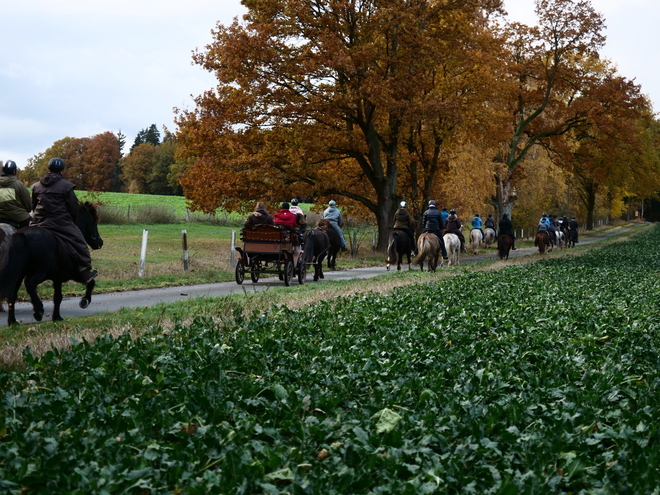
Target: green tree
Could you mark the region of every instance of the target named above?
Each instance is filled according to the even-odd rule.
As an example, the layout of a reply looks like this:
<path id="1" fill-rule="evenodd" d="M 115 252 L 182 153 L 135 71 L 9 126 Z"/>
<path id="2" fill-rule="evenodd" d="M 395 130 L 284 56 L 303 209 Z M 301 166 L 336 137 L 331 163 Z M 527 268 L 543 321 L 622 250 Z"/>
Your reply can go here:
<path id="1" fill-rule="evenodd" d="M 157 147 L 160 143 L 160 133 L 155 123 L 148 128 L 144 129 L 139 132 L 136 137 L 130 151 L 132 152 L 135 148 L 141 144 L 146 143 L 150 143 Z"/>

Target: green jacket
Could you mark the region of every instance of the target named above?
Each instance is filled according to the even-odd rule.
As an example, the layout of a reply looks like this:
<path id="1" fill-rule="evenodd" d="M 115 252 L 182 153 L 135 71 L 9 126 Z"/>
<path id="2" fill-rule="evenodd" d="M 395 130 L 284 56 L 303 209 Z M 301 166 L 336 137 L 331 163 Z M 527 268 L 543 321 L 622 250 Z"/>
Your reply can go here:
<path id="1" fill-rule="evenodd" d="M 18 223 L 25 221 L 30 217 L 31 207 L 31 196 L 28 188 L 13 175 L 2 175 L 0 178 L 0 220 L 11 220 Z"/>

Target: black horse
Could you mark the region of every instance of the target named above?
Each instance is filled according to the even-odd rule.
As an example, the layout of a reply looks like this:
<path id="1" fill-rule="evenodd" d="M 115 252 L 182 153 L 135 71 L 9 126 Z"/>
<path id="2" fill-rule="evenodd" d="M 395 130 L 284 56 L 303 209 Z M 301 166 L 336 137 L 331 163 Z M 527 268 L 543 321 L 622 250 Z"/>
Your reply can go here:
<path id="1" fill-rule="evenodd" d="M 513 245 L 513 239 L 510 234 L 503 233 L 498 236 L 498 252 L 500 260 L 508 260 L 510 250 Z"/>
<path id="2" fill-rule="evenodd" d="M 328 236 L 329 241 L 329 245 L 327 257 L 327 265 L 329 270 L 336 270 L 336 261 L 337 255 L 341 247 L 341 241 L 339 235 L 332 226 L 329 219 L 323 219 L 318 221 L 318 226 L 323 228 Z"/>
<path id="3" fill-rule="evenodd" d="M 410 270 L 412 249 L 413 247 L 409 236 L 404 230 L 393 229 L 389 235 L 387 253 L 388 255 L 386 268 L 389 270 L 391 264 L 397 263 L 397 270 L 401 270 L 401 264 L 403 260 L 403 255 L 407 256 L 408 269 Z"/>
<path id="4" fill-rule="evenodd" d="M 38 227 L 27 227 L 19 230 L 10 237 L 5 257 L 0 268 L 0 299 L 8 301 L 8 325 L 16 324 L 14 306 L 21 283 L 25 280 L 25 287 L 31 299 L 33 307 L 33 317 L 40 322 L 44 313 L 44 307 L 37 293 L 37 286 L 47 280 L 52 280 L 54 289 L 53 304 L 53 321 L 61 321 L 60 306 L 62 299 L 62 284 L 70 279 L 84 284 L 84 279 L 75 260 L 71 259 L 61 248 L 55 234 L 46 229 Z M 86 241 L 92 249 L 99 249 L 104 245 L 97 228 L 98 215 L 94 206 L 89 201 L 81 205 L 76 222 Z M 85 309 L 91 300 L 91 294 L 96 282 L 93 280 L 86 284 L 85 296 L 80 300 L 80 306 Z"/>
<path id="5" fill-rule="evenodd" d="M 304 264 L 313 264 L 315 269 L 313 281 L 317 281 L 324 278 L 322 268 L 322 264 L 328 252 L 329 246 L 330 244 L 328 236 L 322 228 L 316 226 L 316 228 L 306 231 L 304 237 L 304 247 L 302 257 Z"/>

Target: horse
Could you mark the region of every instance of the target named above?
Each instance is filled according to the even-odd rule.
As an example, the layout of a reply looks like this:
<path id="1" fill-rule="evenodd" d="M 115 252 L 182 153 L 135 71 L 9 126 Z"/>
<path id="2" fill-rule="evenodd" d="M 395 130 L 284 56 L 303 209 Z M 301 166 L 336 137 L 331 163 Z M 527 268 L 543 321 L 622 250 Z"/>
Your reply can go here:
<path id="1" fill-rule="evenodd" d="M 32 303 L 34 317 L 38 322 L 43 318 L 44 308 L 37 292 L 38 285 L 47 280 L 52 280 L 54 292 L 53 301 L 54 305 L 52 321 L 61 321 L 60 307 L 62 300 L 62 283 L 73 280 L 84 284 L 83 274 L 79 270 L 77 263 L 62 250 L 54 233 L 41 227 L 24 227 L 10 237 L 5 258 L 0 268 L 0 300 L 5 299 L 8 304 L 8 326 L 17 323 L 15 316 L 15 304 L 20 286 L 23 281 Z M 99 217 L 95 207 L 89 201 L 82 204 L 76 219 L 76 223 L 86 241 L 92 249 L 101 249 L 103 241 L 98 232 L 97 226 Z M 95 281 L 92 280 L 86 284 L 86 292 L 80 302 L 80 307 L 84 309 L 90 304 Z"/>
<path id="2" fill-rule="evenodd" d="M 557 230 L 555 234 L 556 236 L 557 245 L 560 250 L 566 247 L 566 237 L 563 231 L 559 230 Z"/>
<path id="3" fill-rule="evenodd" d="M 484 233 L 484 237 L 483 241 L 485 245 L 486 248 L 490 248 L 492 244 L 496 241 L 496 235 L 495 230 L 489 227 L 486 227 Z"/>
<path id="4" fill-rule="evenodd" d="M 473 228 L 470 233 L 470 245 L 474 255 L 478 255 L 480 245 L 483 240 L 483 234 L 481 230 L 477 228 Z"/>
<path id="5" fill-rule="evenodd" d="M 397 263 L 397 270 L 401 270 L 401 265 L 404 253 L 407 257 L 408 268 L 410 271 L 412 246 L 411 243 L 410 238 L 406 232 L 394 228 L 389 235 L 387 252 L 388 256 L 386 263 L 387 270 L 389 270 L 391 264 Z"/>
<path id="6" fill-rule="evenodd" d="M 420 269 L 423 273 L 424 260 L 428 257 L 427 267 L 429 272 L 435 272 L 441 251 L 440 241 L 436 235 L 432 233 L 423 233 L 417 238 L 418 256 L 417 263 L 420 267 Z"/>
<path id="7" fill-rule="evenodd" d="M 454 234 L 448 233 L 443 236 L 443 238 L 449 261 L 447 266 L 459 265 L 460 241 L 459 237 Z"/>
<path id="8" fill-rule="evenodd" d="M 304 263 L 313 265 L 315 269 L 313 280 L 317 281 L 324 278 L 323 271 L 323 262 L 328 252 L 330 244 L 328 235 L 321 226 L 305 231 L 304 238 L 304 246 L 302 254 L 302 259 Z"/>
<path id="9" fill-rule="evenodd" d="M 329 241 L 329 246 L 327 256 L 327 265 L 329 270 L 336 270 L 336 261 L 337 255 L 341 247 L 341 241 L 339 236 L 328 219 L 322 219 L 318 221 L 317 226 L 321 227 L 327 234 Z"/>
<path id="10" fill-rule="evenodd" d="M 513 244 L 513 239 L 511 235 L 506 233 L 498 235 L 498 253 L 499 259 L 504 260 L 508 260 L 510 251 Z"/>
<path id="11" fill-rule="evenodd" d="M 572 248 L 574 248 L 577 241 L 578 234 L 577 230 L 570 229 L 568 230 L 567 247 Z"/>
<path id="12" fill-rule="evenodd" d="M 548 233 L 544 232 L 537 232 L 535 237 L 534 246 L 538 248 L 541 255 L 545 254 L 549 246 L 549 237 Z"/>
<path id="13" fill-rule="evenodd" d="M 0 264 L 2 263 L 6 251 L 6 247 L 8 243 L 9 239 L 17 230 L 14 226 L 7 223 L 0 223 Z M 0 312 L 4 312 L 4 308 L 0 299 Z"/>

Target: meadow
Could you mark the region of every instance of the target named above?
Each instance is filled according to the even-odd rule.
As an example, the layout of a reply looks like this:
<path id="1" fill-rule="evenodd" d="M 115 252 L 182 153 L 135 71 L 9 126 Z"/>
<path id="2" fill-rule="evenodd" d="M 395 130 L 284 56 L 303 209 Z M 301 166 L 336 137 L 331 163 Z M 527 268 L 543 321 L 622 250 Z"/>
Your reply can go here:
<path id="1" fill-rule="evenodd" d="M 165 328 L 157 324 L 140 336 L 99 337 L 94 343 L 78 342 L 67 350 L 52 350 L 39 357 L 26 350 L 24 367 L 0 370 L 0 486 L 9 493 L 378 493 L 653 493 L 660 484 L 660 432 L 656 420 L 660 412 L 660 317 L 656 308 L 660 295 L 660 228 L 656 228 L 584 253 L 483 271 L 453 270 L 454 275 L 388 291 L 347 295 L 292 310 L 283 304 L 245 312 L 240 304 L 208 301 L 217 311 Z M 387 277 L 422 276 L 418 272 Z"/>

